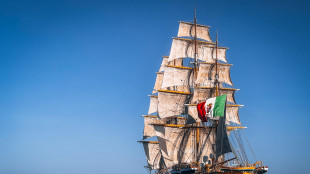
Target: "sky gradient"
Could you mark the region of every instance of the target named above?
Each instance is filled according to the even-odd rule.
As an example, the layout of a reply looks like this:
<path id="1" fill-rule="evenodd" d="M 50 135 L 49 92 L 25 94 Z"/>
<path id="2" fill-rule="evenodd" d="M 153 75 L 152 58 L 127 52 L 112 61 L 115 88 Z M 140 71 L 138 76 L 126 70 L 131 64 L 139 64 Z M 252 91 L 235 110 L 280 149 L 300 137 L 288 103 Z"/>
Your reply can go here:
<path id="1" fill-rule="evenodd" d="M 81 1 L 77 0 L 65 1 L 13 1 L 0 1 L 0 172 L 4 174 L 94 174 L 123 173 L 142 174 L 147 172 L 143 167 L 146 163 L 142 146 L 136 142 L 142 138 L 143 124 L 142 115 L 147 113 L 149 102 L 148 96 L 152 91 L 157 71 L 164 55 L 169 55 L 172 39 L 177 35 L 178 21 L 193 21 L 193 0 L 103 1 Z M 309 127 L 310 117 L 307 111 L 310 107 L 308 87 L 310 82 L 309 56 L 310 44 L 310 5 L 309 1 L 265 0 L 201 0 L 197 2 L 198 23 L 211 26 L 211 37 L 213 41 L 218 30 L 220 46 L 230 47 L 227 53 L 228 62 L 235 65 L 231 68 L 231 76 L 236 88 L 242 89 L 236 93 L 236 102 L 245 105 L 240 112 L 241 122 L 248 128 L 245 132 L 258 159 L 264 161 L 270 168 L 270 174 L 307 173 L 310 153 L 308 149 L 310 145 Z"/>

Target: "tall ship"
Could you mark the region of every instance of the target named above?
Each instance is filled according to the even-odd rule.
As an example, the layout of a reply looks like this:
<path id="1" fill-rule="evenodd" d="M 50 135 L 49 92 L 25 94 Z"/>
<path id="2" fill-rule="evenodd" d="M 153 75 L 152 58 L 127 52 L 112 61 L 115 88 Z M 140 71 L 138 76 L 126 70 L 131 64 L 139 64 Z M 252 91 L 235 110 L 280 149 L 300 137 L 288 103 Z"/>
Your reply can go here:
<path id="1" fill-rule="evenodd" d="M 147 161 L 146 168 L 152 173 L 157 173 L 164 174 L 169 173 L 173 174 L 194 173 L 204 174 L 211 173 L 243 174 L 266 173 L 269 167 L 263 165 L 263 161 L 256 161 L 251 163 L 247 156 L 246 149 L 250 149 L 253 153 L 251 146 L 245 147 L 242 130 L 246 128 L 241 123 L 239 116 L 239 108 L 243 106 L 239 104 L 235 101 L 235 92 L 240 89 L 235 89 L 230 76 L 230 68 L 232 64 L 227 63 L 226 56 L 227 47 L 219 47 L 217 33 L 215 42 L 212 41 L 209 32 L 209 26 L 197 24 L 196 15 L 196 9 L 193 22 L 179 22 L 179 28 L 177 36 L 172 39 L 172 44 L 169 56 L 164 56 L 156 78 L 155 85 L 151 95 L 149 109 L 147 115 L 143 115 L 144 121 L 144 128 L 142 141 L 137 141 L 143 145 Z"/>

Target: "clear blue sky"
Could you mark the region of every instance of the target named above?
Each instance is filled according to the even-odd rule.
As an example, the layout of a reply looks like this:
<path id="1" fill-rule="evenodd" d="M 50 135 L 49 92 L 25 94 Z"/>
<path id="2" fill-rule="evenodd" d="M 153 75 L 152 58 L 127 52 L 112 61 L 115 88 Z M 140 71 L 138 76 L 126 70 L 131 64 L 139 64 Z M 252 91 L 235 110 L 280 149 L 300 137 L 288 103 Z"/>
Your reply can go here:
<path id="1" fill-rule="evenodd" d="M 92 174 L 123 173 L 142 174 L 147 172 L 143 167 L 146 163 L 142 146 L 135 142 L 142 137 L 143 120 L 140 116 L 148 111 L 149 100 L 147 95 L 151 93 L 155 80 L 155 73 L 158 69 L 163 55 L 169 55 L 172 38 L 177 36 L 178 20 L 191 21 L 193 18 L 193 0 L 97 1 L 28 1 L 0 1 L 0 174 Z M 310 151 L 309 124 L 309 107 L 310 59 L 309 55 L 310 45 L 310 5 L 309 1 L 283 0 L 199 0 L 197 6 L 198 23 L 212 26 L 211 35 L 213 40 L 217 29 L 221 46 L 230 47 L 227 53 L 228 61 L 234 65 L 231 70 L 232 79 L 236 87 L 241 89 L 236 95 L 237 102 L 246 106 L 241 109 L 240 115 L 243 124 L 248 127 L 246 134 L 252 145 L 258 159 L 269 165 L 271 174 L 308 173 Z"/>

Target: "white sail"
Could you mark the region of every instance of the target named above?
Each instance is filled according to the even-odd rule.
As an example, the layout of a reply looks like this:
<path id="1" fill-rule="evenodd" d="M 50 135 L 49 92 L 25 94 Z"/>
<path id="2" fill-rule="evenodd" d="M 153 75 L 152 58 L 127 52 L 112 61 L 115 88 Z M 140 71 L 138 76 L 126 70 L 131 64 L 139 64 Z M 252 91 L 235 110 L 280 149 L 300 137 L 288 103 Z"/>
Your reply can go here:
<path id="1" fill-rule="evenodd" d="M 179 154 L 178 152 L 177 158 L 180 163 L 186 163 L 190 164 L 192 162 L 196 161 L 195 159 L 194 152 L 193 143 L 195 140 L 195 136 L 196 130 L 194 129 L 183 129 L 183 135 L 182 139 L 180 136 L 179 138 L 181 142 L 179 149 Z"/>
<path id="2" fill-rule="evenodd" d="M 222 61 L 226 63 L 227 63 L 226 56 L 226 52 L 227 48 L 222 47 L 218 47 L 217 52 L 217 56 L 216 55 L 216 49 L 213 50 L 212 55 L 213 53 L 213 58 L 217 58 L 215 57 L 219 58 L 217 59 Z"/>
<path id="3" fill-rule="evenodd" d="M 235 89 L 229 88 L 221 88 L 217 91 L 219 92 L 218 95 L 225 95 L 226 93 L 227 97 L 227 101 L 235 104 L 235 102 L 236 104 L 234 95 L 235 93 Z M 216 91 L 212 92 L 215 93 L 215 92 Z"/>
<path id="4" fill-rule="evenodd" d="M 150 169 L 155 170 L 160 168 L 160 159 L 161 155 L 159 145 L 158 143 L 154 143 L 144 142 L 142 141 L 145 153 L 147 159 L 148 167 L 150 167 Z"/>
<path id="5" fill-rule="evenodd" d="M 215 144 L 215 129 L 200 129 L 200 143 L 199 141 L 200 146 L 197 156 L 199 160 L 199 163 L 204 163 L 206 159 L 206 164 L 212 164 L 212 160 L 211 156 L 215 157 L 215 149 L 213 145 Z M 213 155 L 210 155 L 211 154 Z"/>
<path id="6" fill-rule="evenodd" d="M 198 84 L 200 85 L 198 86 L 205 86 L 205 84 L 209 84 L 213 81 L 215 80 L 215 73 L 216 69 L 214 64 L 205 64 L 201 63 L 199 66 L 199 69 L 197 79 L 195 83 Z M 227 84 L 233 86 L 233 84 L 230 77 L 230 65 L 228 64 L 218 64 L 219 83 L 220 82 L 222 82 Z"/>
<path id="7" fill-rule="evenodd" d="M 165 71 L 165 67 L 168 63 L 168 56 L 163 56 L 163 59 L 160 67 L 159 72 L 161 72 Z"/>
<path id="8" fill-rule="evenodd" d="M 195 103 L 195 104 L 203 102 L 207 100 L 207 99 L 215 96 L 215 89 L 210 87 L 196 87 L 194 93 L 191 103 Z M 227 101 L 232 103 L 236 103 L 234 97 L 235 89 L 231 88 L 219 88 L 218 91 L 218 95 L 227 95 Z"/>
<path id="9" fill-rule="evenodd" d="M 231 122 L 241 125 L 240 119 L 239 116 L 239 106 L 237 105 L 227 105 L 226 112 L 226 117 L 227 123 L 228 125 L 230 121 Z"/>
<path id="10" fill-rule="evenodd" d="M 195 105 L 186 106 L 188 107 L 188 115 L 189 115 L 197 122 L 201 122 L 201 120 L 198 116 L 197 106 Z"/>
<path id="11" fill-rule="evenodd" d="M 149 116 L 144 116 L 144 126 L 143 137 L 144 139 L 150 137 L 156 136 L 155 133 L 154 127 L 150 124 L 159 123 L 164 123 L 155 116 L 151 116 L 147 115 Z"/>
<path id="12" fill-rule="evenodd" d="M 173 40 L 169 57 L 168 62 L 170 62 L 176 59 L 185 58 L 187 57 L 194 58 L 194 53 L 195 53 L 194 49 L 194 45 L 195 45 L 193 41 L 188 39 L 174 38 L 173 39 Z M 206 42 L 198 41 L 197 42 L 197 51 L 198 55 L 197 59 L 201 60 L 205 62 L 214 63 L 216 58 L 216 50 L 214 45 Z M 222 47 L 218 47 L 218 51 L 217 56 L 218 60 L 220 60 L 224 62 L 227 62 L 226 57 L 226 50 L 227 48 Z"/>
<path id="13" fill-rule="evenodd" d="M 178 58 L 180 59 L 175 59 L 172 61 L 168 62 L 168 65 L 174 66 L 178 66 L 182 67 L 183 65 L 183 58 Z"/>
<path id="14" fill-rule="evenodd" d="M 152 94 L 156 93 L 158 89 L 159 90 L 161 88 L 163 80 L 164 74 L 162 73 L 157 73 L 157 75 L 154 87 Z"/>
<path id="15" fill-rule="evenodd" d="M 212 94 L 213 88 L 193 88 L 195 89 L 194 92 L 193 97 L 191 103 L 195 103 L 195 104 L 204 102 L 207 99 L 212 97 Z"/>
<path id="16" fill-rule="evenodd" d="M 158 96 L 156 96 L 152 95 L 151 97 L 150 95 L 150 104 L 149 106 L 148 115 L 157 115 L 158 109 Z"/>
<path id="17" fill-rule="evenodd" d="M 172 42 L 172 43 L 171 49 L 168 61 L 170 62 L 176 59 L 182 58 L 189 57 L 187 54 L 187 50 L 190 45 L 190 41 L 186 40 L 178 39 L 174 38 Z"/>
<path id="18" fill-rule="evenodd" d="M 190 86 L 176 86 L 172 89 L 175 91 L 177 91 L 189 93 L 190 91 Z"/>
<path id="19" fill-rule="evenodd" d="M 186 122 L 186 117 L 180 117 L 164 119 L 159 119 L 158 116 L 150 115 L 143 115 L 144 119 L 144 123 L 143 138 L 144 139 L 151 137 L 156 136 L 153 124 L 164 124 L 168 122 L 169 120 L 174 122 L 172 123 L 174 124 L 179 124 L 184 125 Z"/>
<path id="20" fill-rule="evenodd" d="M 194 150 L 191 146 L 191 145 L 193 141 L 193 131 L 190 129 L 182 129 L 169 127 L 159 126 L 154 126 L 155 128 L 156 134 L 158 138 L 159 145 L 166 167 L 170 168 L 175 165 L 181 163 L 189 163 L 193 161 L 193 150 Z"/>
<path id="21" fill-rule="evenodd" d="M 188 97 L 186 94 L 176 93 L 167 92 L 163 92 L 159 90 L 158 95 L 158 113 L 160 118 L 164 118 L 176 116 L 181 114 L 184 113 L 184 105 Z"/>
<path id="22" fill-rule="evenodd" d="M 191 73 L 191 69 L 187 69 L 174 67 L 166 67 L 165 72 L 163 77 L 162 88 L 165 88 L 175 86 L 188 86 L 191 84 L 190 79 L 193 79 L 190 77 Z"/>
<path id="23" fill-rule="evenodd" d="M 179 29 L 178 33 L 178 37 L 194 37 L 195 35 L 195 27 L 193 23 L 184 22 L 180 21 Z M 196 27 L 196 34 L 197 38 L 204 39 L 204 40 L 212 42 L 209 33 L 209 27 L 207 26 L 197 24 Z"/>

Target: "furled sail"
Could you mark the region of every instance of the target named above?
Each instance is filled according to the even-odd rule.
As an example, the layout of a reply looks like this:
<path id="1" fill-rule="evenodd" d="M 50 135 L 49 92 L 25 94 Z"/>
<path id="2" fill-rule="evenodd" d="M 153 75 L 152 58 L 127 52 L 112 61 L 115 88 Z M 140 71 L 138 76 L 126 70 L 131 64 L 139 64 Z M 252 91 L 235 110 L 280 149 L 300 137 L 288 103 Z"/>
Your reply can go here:
<path id="1" fill-rule="evenodd" d="M 190 58 L 194 58 L 195 51 L 194 49 L 195 45 L 193 41 L 189 39 L 175 38 L 173 38 L 173 40 L 169 57 L 168 62 L 170 62 L 176 59 L 190 57 Z M 198 56 L 197 59 L 207 62 L 212 63 L 214 63 L 216 58 L 216 50 L 214 45 L 207 42 L 199 41 L 197 41 L 197 52 Z M 226 57 L 226 50 L 227 48 L 222 47 L 218 47 L 217 56 L 218 60 L 220 60 L 224 62 L 227 62 Z"/>
<path id="2" fill-rule="evenodd" d="M 153 92 L 153 94 L 157 92 L 157 90 L 159 90 L 161 88 L 163 80 L 164 74 L 162 73 L 157 73 L 157 75 L 154 88 L 152 94 Z"/>
<path id="3" fill-rule="evenodd" d="M 184 105 L 186 102 L 188 98 L 189 93 L 183 92 L 172 91 L 159 90 L 158 93 L 158 113 L 160 118 L 164 118 L 171 117 L 179 115 L 180 115 L 185 112 L 184 111 L 185 106 Z"/>
<path id="4" fill-rule="evenodd" d="M 160 167 L 160 161 L 161 155 L 158 142 L 152 142 L 142 141 L 140 142 L 144 144 L 143 145 L 145 153 L 147 159 L 148 167 L 153 170 L 161 168 Z"/>
<path id="5" fill-rule="evenodd" d="M 193 23 L 191 23 L 180 21 L 179 29 L 178 33 L 178 37 L 194 37 L 195 35 L 195 27 Z M 201 25 L 197 24 L 196 27 L 196 34 L 197 38 L 199 38 L 208 41 L 212 42 L 209 33 L 209 26 Z"/>
<path id="6" fill-rule="evenodd" d="M 214 77 L 215 77 L 216 69 L 215 64 L 212 64 L 200 63 L 199 68 L 196 84 L 199 84 L 199 86 L 204 86 L 210 84 L 210 81 L 215 80 Z M 233 84 L 230 77 L 230 64 L 218 64 L 218 70 L 219 78 L 218 80 L 227 84 L 233 86 Z"/>
<path id="7" fill-rule="evenodd" d="M 162 82 L 162 88 L 165 88 L 175 86 L 188 86 L 191 84 L 190 80 L 192 79 L 191 76 L 191 70 L 193 69 L 187 68 L 181 68 L 170 66 L 168 67 L 166 67 Z"/>
<path id="8" fill-rule="evenodd" d="M 165 164 L 167 168 L 171 168 L 173 166 L 177 164 L 184 163 L 189 163 L 193 161 L 193 150 L 194 150 L 191 146 L 191 145 L 193 141 L 193 130 L 189 129 L 182 129 L 169 127 L 159 126 L 154 126 L 155 128 L 156 134 L 158 138 L 159 145 Z"/>

